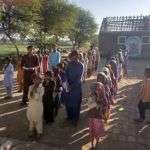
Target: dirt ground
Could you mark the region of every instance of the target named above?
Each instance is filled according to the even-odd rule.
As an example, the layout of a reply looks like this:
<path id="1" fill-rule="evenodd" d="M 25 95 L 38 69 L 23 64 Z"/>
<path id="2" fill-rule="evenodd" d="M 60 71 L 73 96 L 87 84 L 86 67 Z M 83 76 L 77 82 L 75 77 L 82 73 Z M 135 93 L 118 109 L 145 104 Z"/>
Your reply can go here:
<path id="1" fill-rule="evenodd" d="M 23 94 L 17 93 L 17 85 L 15 86 L 13 91 L 14 97 L 10 100 L 2 100 L 5 95 L 5 90 L 3 86 L 3 77 L 4 76 L 0 75 L 0 139 L 0 143 L 9 139 L 14 140 L 16 145 L 20 143 L 21 150 L 31 149 L 34 150 L 53 150 L 51 149 L 61 150 L 65 149 L 70 150 L 89 150 L 90 148 L 87 123 L 87 108 L 86 99 L 88 94 L 89 88 L 90 83 L 94 81 L 94 77 L 86 81 L 86 82 L 83 86 L 83 92 L 84 94 L 82 106 L 80 122 L 77 128 L 69 127 L 63 127 L 62 124 L 64 120 L 65 116 L 65 109 L 62 107 L 56 120 L 54 124 L 50 126 L 44 124 L 44 135 L 40 141 L 36 142 L 30 142 L 27 136 L 28 130 L 28 122 L 26 118 L 26 108 L 21 107 L 20 103 L 22 95 Z M 131 60 L 129 64 L 129 77 L 123 79 L 119 84 L 119 88 L 116 103 L 111 109 L 111 117 L 107 126 L 106 127 L 106 136 L 102 140 L 97 149 L 104 150 L 150 150 L 150 143 L 149 141 L 150 137 L 150 125 L 143 123 L 138 125 L 133 122 L 133 118 L 138 117 L 137 104 L 139 99 L 137 97 L 139 90 L 140 83 L 143 75 L 144 68 L 149 65 L 150 65 L 150 61 L 146 60 Z M 149 118 L 150 114 L 147 112 L 147 118 Z"/>

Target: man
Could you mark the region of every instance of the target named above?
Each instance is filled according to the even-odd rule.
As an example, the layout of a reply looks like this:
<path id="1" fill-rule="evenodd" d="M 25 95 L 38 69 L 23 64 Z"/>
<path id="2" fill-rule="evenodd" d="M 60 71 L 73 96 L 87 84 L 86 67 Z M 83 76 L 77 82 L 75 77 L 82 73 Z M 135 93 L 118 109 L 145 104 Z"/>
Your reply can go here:
<path id="1" fill-rule="evenodd" d="M 78 57 L 78 52 L 76 51 L 72 51 L 70 55 L 69 54 L 70 60 L 70 61 L 67 67 L 66 71 L 66 75 L 68 84 L 68 88 L 69 92 L 68 91 L 68 96 L 66 104 L 67 116 L 68 122 L 69 120 L 72 124 L 72 125 L 76 126 L 79 119 L 80 113 L 80 108 L 82 100 L 82 88 L 81 81 L 83 73 L 83 64 L 79 62 Z"/>
<path id="2" fill-rule="evenodd" d="M 61 54 L 58 50 L 55 44 L 52 46 L 52 51 L 49 55 L 49 70 L 54 69 L 58 66 L 57 65 L 61 62 Z"/>
<path id="3" fill-rule="evenodd" d="M 29 87 L 32 83 L 32 77 L 34 73 L 35 75 L 37 68 L 38 70 L 39 64 L 39 63 L 37 55 L 33 54 L 33 46 L 28 46 L 27 49 L 27 54 L 22 57 L 21 66 L 23 69 L 24 74 L 23 75 L 23 79 L 24 83 L 23 88 L 23 96 L 21 105 L 23 106 L 26 105 L 26 104 L 28 100 L 28 93 Z"/>

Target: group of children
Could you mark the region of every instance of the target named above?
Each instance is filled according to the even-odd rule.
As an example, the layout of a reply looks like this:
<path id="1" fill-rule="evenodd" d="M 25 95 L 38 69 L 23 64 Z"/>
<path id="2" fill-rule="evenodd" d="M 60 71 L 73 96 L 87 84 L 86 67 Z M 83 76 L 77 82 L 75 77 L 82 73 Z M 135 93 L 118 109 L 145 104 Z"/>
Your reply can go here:
<path id="1" fill-rule="evenodd" d="M 42 132 L 42 120 L 44 120 L 46 124 L 50 124 L 54 122 L 56 116 L 57 116 L 60 106 L 64 103 L 67 90 L 66 85 L 66 80 L 64 67 L 65 67 L 64 63 L 61 63 L 57 65 L 57 68 L 47 71 L 44 75 L 44 77 L 40 77 L 40 75 L 33 75 L 33 85 L 30 86 L 28 96 L 29 100 L 29 104 L 27 108 L 27 115 L 29 122 L 29 127 L 31 135 L 32 136 L 35 134 L 34 129 L 36 129 L 37 135 L 37 137 L 41 136 Z"/>
<path id="2" fill-rule="evenodd" d="M 115 74 L 115 70 L 113 70 L 114 65 L 113 67 L 112 63 L 108 63 L 102 70 L 102 72 L 98 72 L 97 77 L 97 81 L 91 85 L 91 92 L 90 97 L 92 97 L 93 101 L 96 104 L 91 108 L 89 110 L 89 131 L 91 139 L 92 147 L 93 149 L 94 147 L 94 141 L 96 138 L 96 145 L 98 144 L 100 137 L 102 137 L 104 134 L 104 125 L 105 123 L 106 125 L 110 115 L 110 108 L 114 103 L 114 101 L 116 97 L 118 86 L 117 87 L 118 81 L 117 75 L 116 77 Z M 113 58 L 108 62 L 114 61 L 114 58 Z"/>

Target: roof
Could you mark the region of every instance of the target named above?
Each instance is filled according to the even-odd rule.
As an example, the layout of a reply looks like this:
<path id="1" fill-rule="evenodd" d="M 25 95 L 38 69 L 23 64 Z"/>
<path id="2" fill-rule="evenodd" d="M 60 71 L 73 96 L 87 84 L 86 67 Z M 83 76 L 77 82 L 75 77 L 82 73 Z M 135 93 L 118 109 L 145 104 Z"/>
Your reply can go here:
<path id="1" fill-rule="evenodd" d="M 106 32 L 121 31 L 150 31 L 150 16 L 124 16 L 120 17 L 109 17 L 103 18 L 103 19 L 100 31 L 102 32 Z"/>

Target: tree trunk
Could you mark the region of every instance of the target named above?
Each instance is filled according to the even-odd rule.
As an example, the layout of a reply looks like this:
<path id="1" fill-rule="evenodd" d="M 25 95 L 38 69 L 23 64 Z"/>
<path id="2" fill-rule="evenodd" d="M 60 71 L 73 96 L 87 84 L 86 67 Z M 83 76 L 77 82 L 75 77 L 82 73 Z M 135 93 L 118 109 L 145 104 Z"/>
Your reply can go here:
<path id="1" fill-rule="evenodd" d="M 6 35 L 9 39 L 15 48 L 17 52 L 17 58 L 19 58 L 19 50 L 16 44 L 13 40 L 11 36 L 9 34 L 5 33 Z"/>

